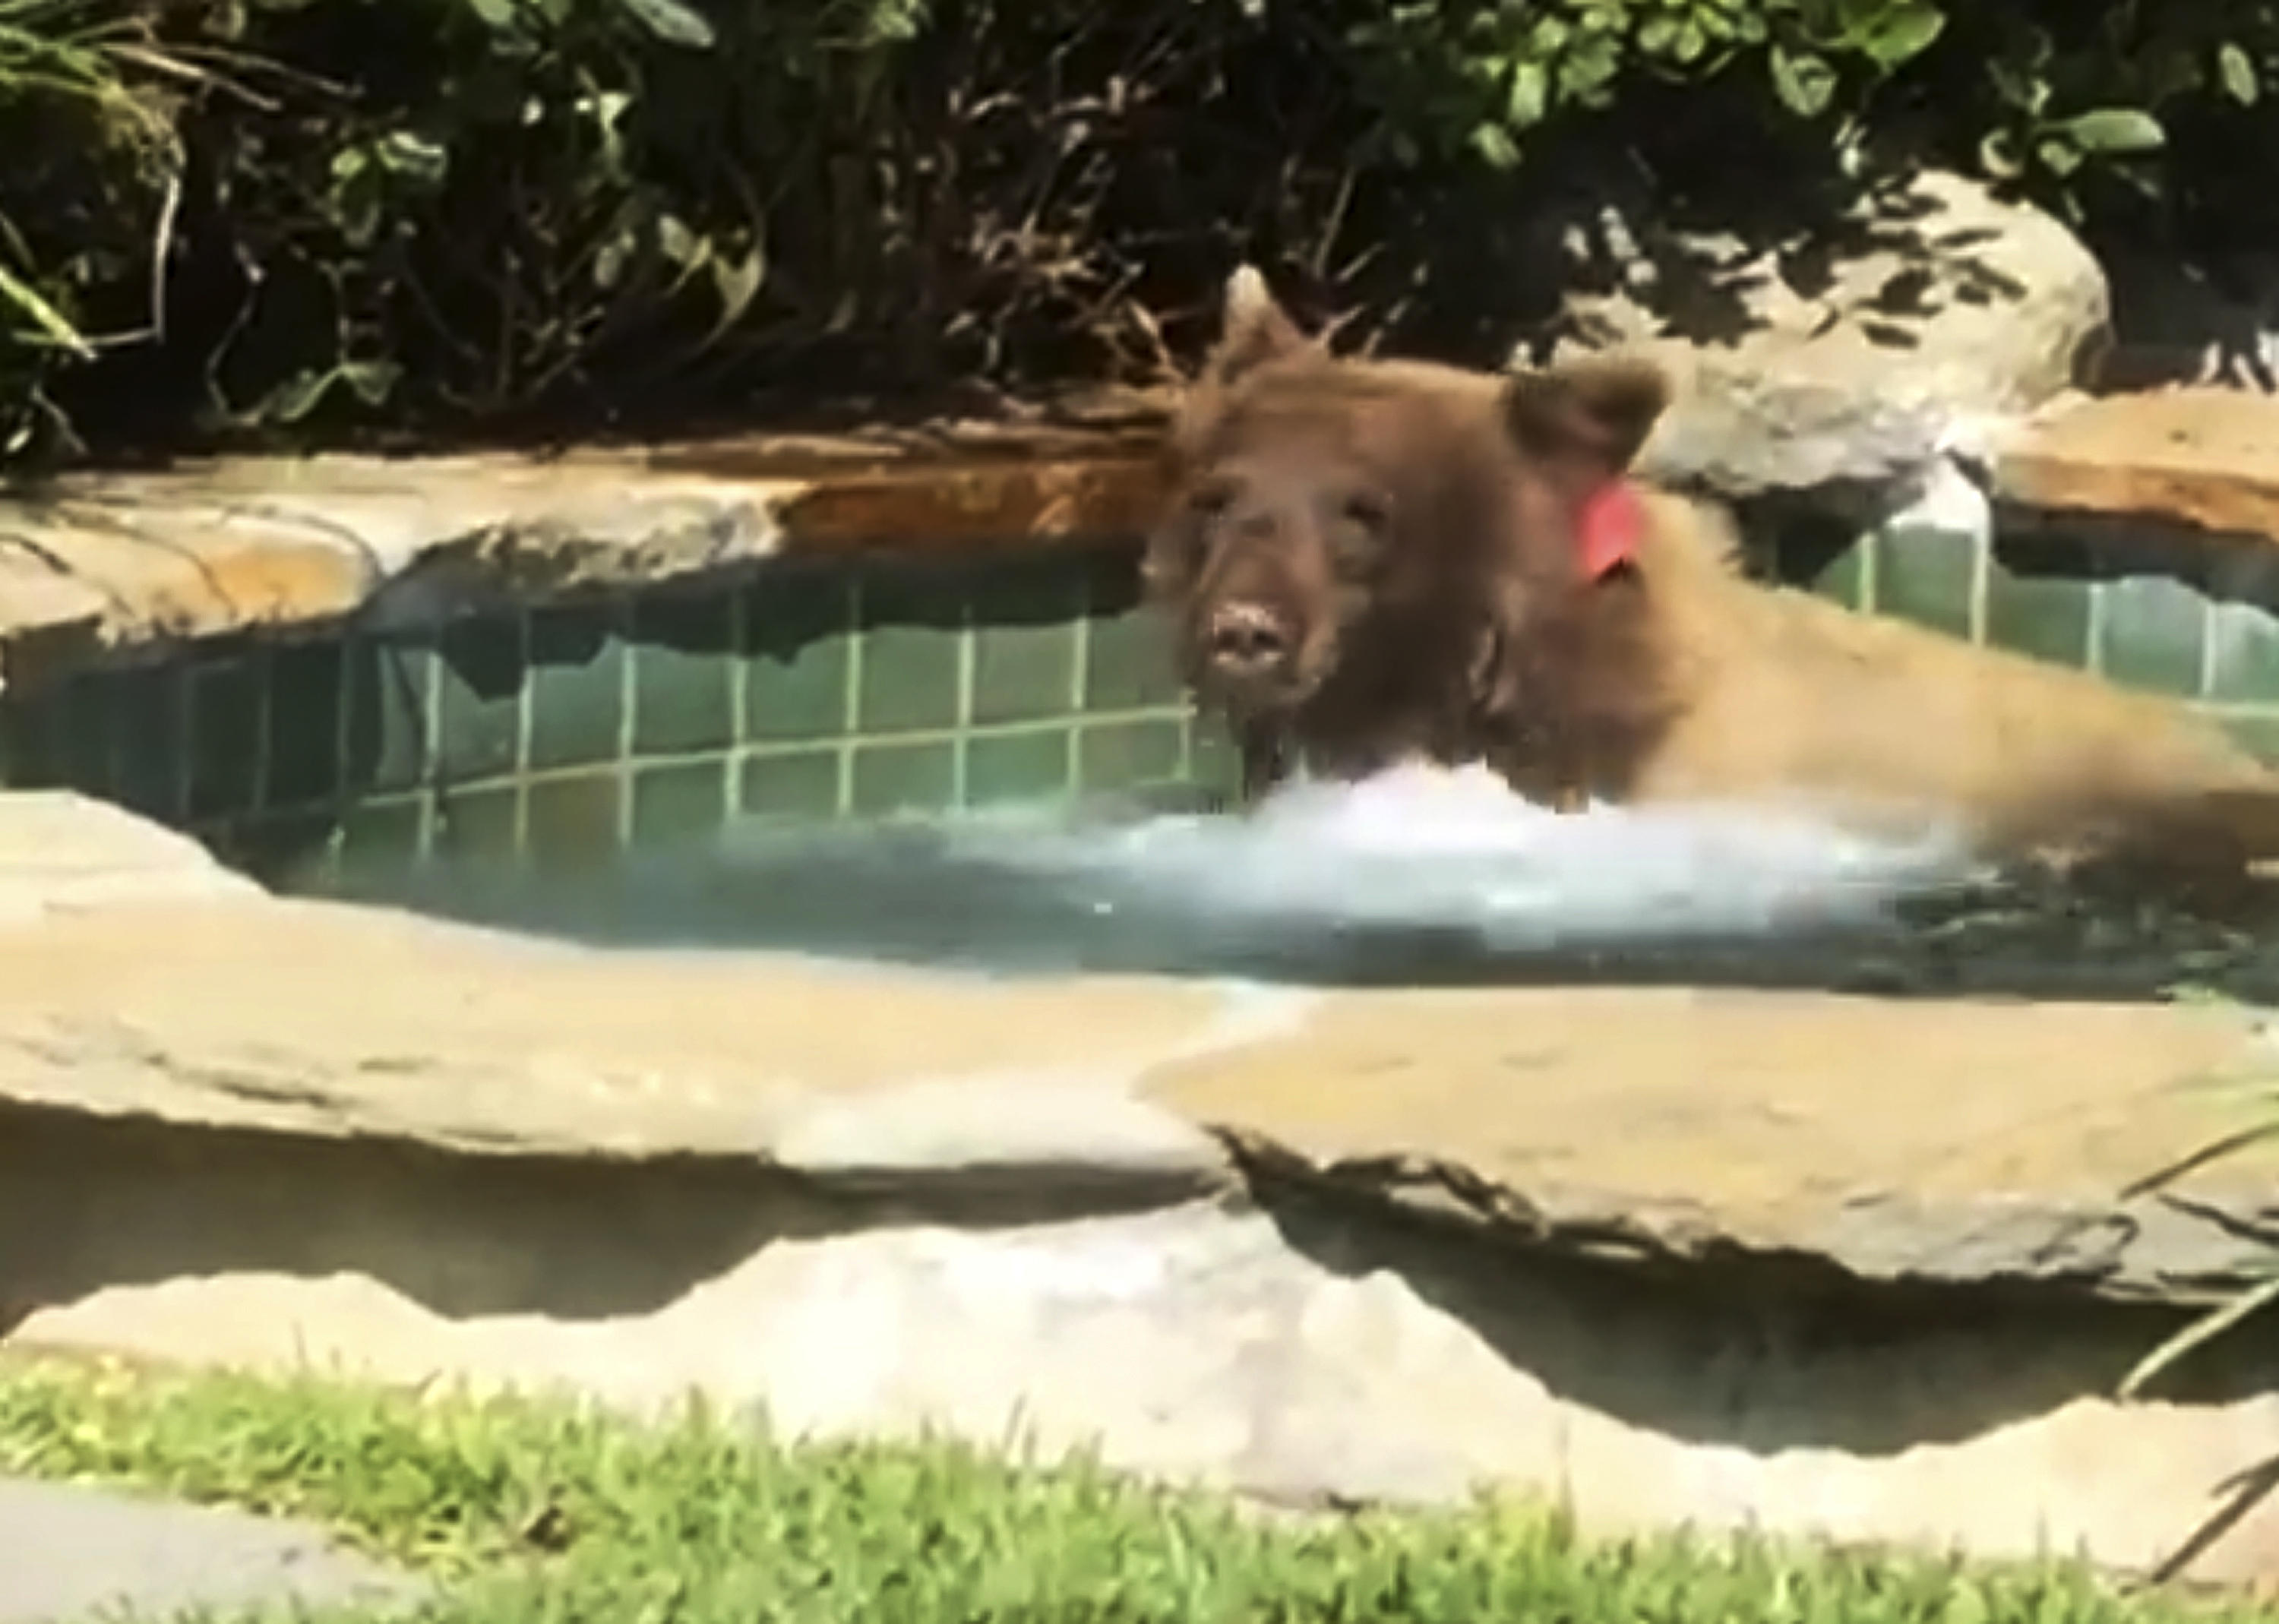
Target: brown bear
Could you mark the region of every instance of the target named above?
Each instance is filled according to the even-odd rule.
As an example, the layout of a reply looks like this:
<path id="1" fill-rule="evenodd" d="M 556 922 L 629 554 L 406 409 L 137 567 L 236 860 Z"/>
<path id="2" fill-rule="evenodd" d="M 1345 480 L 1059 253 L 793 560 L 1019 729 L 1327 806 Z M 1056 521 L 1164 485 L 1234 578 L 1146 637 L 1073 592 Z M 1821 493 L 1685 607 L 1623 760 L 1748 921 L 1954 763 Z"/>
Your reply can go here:
<path id="1" fill-rule="evenodd" d="M 1413 361 L 1341 358 L 1299 329 L 1247 266 L 1230 280 L 1221 341 L 1182 401 L 1166 445 L 1170 497 L 1144 559 L 1148 593 L 1174 617 L 1179 664 L 1201 704 L 1232 727 L 1250 800 L 1301 764 L 1316 777 L 1358 778 L 1401 760 L 1487 763 L 1522 793 L 1544 804 L 1677 800 L 1799 801 L 1883 828 L 1957 821 L 1989 856 L 2076 862 L 2103 857 L 2221 871 L 2279 851 L 2279 778 L 2184 708 L 2092 677 L 1746 578 L 1729 525 L 1708 507 L 1645 487 L 1631 467 L 1670 398 L 1666 377 L 1649 362 L 1614 356 L 1502 376 Z"/>

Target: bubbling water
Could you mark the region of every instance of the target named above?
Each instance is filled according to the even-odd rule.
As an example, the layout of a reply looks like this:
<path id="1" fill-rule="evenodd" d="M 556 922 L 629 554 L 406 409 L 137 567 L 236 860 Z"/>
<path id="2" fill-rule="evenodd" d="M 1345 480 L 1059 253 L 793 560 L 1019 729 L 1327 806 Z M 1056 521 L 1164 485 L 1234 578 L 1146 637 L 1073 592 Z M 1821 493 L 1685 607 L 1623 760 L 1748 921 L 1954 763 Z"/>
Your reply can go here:
<path id="1" fill-rule="evenodd" d="M 712 837 L 599 857 L 573 871 L 465 854 L 341 869 L 316 887 L 326 893 L 598 948 L 772 951 L 845 962 L 1000 975 L 1100 971 L 1314 984 L 1422 985 L 1604 983 L 1813 987 L 1881 994 L 1969 992 L 2035 997 L 2166 997 L 2179 984 L 2279 999 L 2279 941 L 2152 900 L 2127 909 L 2026 877 L 1990 874 L 1950 827 L 1884 833 L 1809 803 L 1608 806 L 1558 814 L 1518 798 L 1486 770 L 1406 766 L 1357 784 L 1293 782 L 1244 816 L 1066 804 L 876 821 L 794 823 L 747 819 Z"/>
<path id="2" fill-rule="evenodd" d="M 1205 932 L 1414 929 L 1466 933 L 1495 950 L 1525 950 L 1622 941 L 1780 934 L 1873 923 L 1901 897 L 1968 878 L 1973 867 L 1951 831 L 1929 830 L 1908 840 L 1870 837 L 1802 808 L 1707 805 L 1593 808 L 1562 815 L 1519 798 L 1487 769 L 1403 766 L 1356 784 L 1295 782 L 1270 797 L 1248 817 L 1170 815 L 1086 827 L 1019 815 L 943 825 L 936 850 L 943 863 L 993 871 L 1009 883 L 1058 890 L 1102 915 L 1124 911 Z"/>

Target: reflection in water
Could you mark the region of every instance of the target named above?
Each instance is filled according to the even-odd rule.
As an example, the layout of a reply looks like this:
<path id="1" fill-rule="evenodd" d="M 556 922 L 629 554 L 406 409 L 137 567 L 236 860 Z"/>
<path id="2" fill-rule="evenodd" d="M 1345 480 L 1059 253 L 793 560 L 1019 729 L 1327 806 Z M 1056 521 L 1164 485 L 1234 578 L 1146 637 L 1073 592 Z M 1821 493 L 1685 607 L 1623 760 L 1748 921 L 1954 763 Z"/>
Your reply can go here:
<path id="1" fill-rule="evenodd" d="M 2201 921 L 2142 910 L 2125 915 L 1997 884 L 1937 833 L 1909 842 L 1864 839 L 1797 811 L 1749 808 L 1608 808 L 1561 816 L 1516 800 L 1486 772 L 1405 769 L 1358 786 L 1293 785 L 1248 817 L 1112 809 L 997 812 L 920 822 L 740 827 L 711 842 L 629 856 L 588 872 L 534 874 L 502 862 L 435 860 L 407 869 L 346 872 L 326 890 L 478 922 L 606 944 L 791 949 L 827 955 L 1019 971 L 1128 970 L 1339 983 L 1690 981 L 1934 992 L 1966 987 L 2047 996 L 2151 996 L 2182 980 L 2223 984 L 2250 996 L 2271 979 L 2253 941 Z"/>

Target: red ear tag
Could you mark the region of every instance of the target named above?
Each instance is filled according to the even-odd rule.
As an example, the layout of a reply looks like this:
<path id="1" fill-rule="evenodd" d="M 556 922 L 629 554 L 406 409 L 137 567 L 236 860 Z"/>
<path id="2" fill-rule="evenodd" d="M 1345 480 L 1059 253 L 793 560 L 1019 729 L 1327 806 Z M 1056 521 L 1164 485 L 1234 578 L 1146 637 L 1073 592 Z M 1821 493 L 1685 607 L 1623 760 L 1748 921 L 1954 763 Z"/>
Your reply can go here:
<path id="1" fill-rule="evenodd" d="M 1638 547 L 1644 527 L 1644 513 L 1634 489 L 1625 482 L 1615 479 L 1603 486 L 1585 502 L 1579 517 L 1579 541 L 1584 578 L 1595 583 L 1623 565 L 1636 563 Z"/>

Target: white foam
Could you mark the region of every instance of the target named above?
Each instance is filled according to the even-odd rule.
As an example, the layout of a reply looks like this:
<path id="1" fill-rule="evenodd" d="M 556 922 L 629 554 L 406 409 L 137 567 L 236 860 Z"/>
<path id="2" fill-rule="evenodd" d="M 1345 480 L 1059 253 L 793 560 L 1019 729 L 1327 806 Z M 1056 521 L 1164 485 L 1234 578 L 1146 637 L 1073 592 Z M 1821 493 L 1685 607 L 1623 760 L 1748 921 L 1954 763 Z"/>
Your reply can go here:
<path id="1" fill-rule="evenodd" d="M 1815 930 L 1881 929 L 1900 898 L 1969 877 L 1974 865 L 1945 831 L 1907 839 L 1874 839 L 1804 806 L 1602 807 L 1561 815 L 1520 800 L 1484 768 L 1448 770 L 1406 766 L 1356 785 L 1298 782 L 1246 816 L 1073 816 L 1064 808 L 1014 809 L 892 823 L 741 823 L 714 841 L 639 853 L 578 875 L 456 859 L 372 877 L 363 895 L 488 925 L 605 946 L 764 950 L 992 973 L 1087 969 L 1278 980 L 1489 973 L 1476 959 L 1658 952 L 1663 944 L 1813 953 Z"/>
<path id="2" fill-rule="evenodd" d="M 1196 923 L 1449 928 L 1474 933 L 1496 948 L 1528 948 L 1607 940 L 1764 933 L 1870 919 L 1906 893 L 1953 882 L 1971 871 L 1967 854 L 1949 831 L 1931 830 L 1909 841 L 1868 837 L 1799 806 L 1601 806 L 1560 815 L 1517 797 L 1487 770 L 1405 766 L 1355 785 L 1295 783 L 1266 800 L 1249 818 L 1166 816 L 1123 825 L 1059 827 L 1033 816 L 972 820 L 944 828 L 942 856 L 1086 892 L 1096 913 L 1141 906 L 1152 915 L 1186 915 Z"/>

